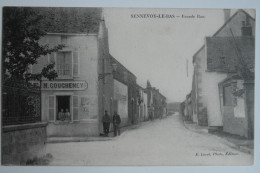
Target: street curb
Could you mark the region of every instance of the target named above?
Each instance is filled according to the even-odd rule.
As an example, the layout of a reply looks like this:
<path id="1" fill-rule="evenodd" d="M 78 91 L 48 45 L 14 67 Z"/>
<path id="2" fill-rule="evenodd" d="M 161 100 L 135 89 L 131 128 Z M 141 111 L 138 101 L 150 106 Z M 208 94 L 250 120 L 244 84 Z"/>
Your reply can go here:
<path id="1" fill-rule="evenodd" d="M 240 151 L 244 153 L 250 154 L 254 154 L 254 149 L 249 148 L 245 146 L 241 146 L 232 142 L 228 141 L 226 138 L 222 137 L 220 137 L 210 132 L 205 132 L 207 131 L 193 129 L 187 126 L 187 125 L 183 120 L 184 127 L 188 130 L 195 132 L 199 134 L 206 134 L 211 135 L 217 138 L 223 142 L 225 144 L 232 148 Z"/>
<path id="2" fill-rule="evenodd" d="M 120 136 L 113 136 L 114 131 L 109 132 L 110 136 L 108 137 L 47 137 L 47 139 L 45 143 L 61 143 L 78 142 L 85 142 L 102 141 L 108 141 L 115 140 L 122 136 L 124 136 L 124 133 L 128 131 L 129 130 L 135 129 L 140 127 L 143 122 L 139 124 L 135 124 L 130 126 L 125 126 L 120 128 L 121 132 Z"/>
<path id="3" fill-rule="evenodd" d="M 110 137 L 104 137 L 100 138 L 102 137 L 98 138 L 100 137 L 94 138 L 89 137 L 83 138 L 68 139 L 64 138 L 63 139 L 58 137 L 56 137 L 60 139 L 53 139 L 51 138 L 47 139 L 46 143 L 61 143 L 76 142 L 85 142 L 100 141 L 108 141 L 114 139 Z"/>

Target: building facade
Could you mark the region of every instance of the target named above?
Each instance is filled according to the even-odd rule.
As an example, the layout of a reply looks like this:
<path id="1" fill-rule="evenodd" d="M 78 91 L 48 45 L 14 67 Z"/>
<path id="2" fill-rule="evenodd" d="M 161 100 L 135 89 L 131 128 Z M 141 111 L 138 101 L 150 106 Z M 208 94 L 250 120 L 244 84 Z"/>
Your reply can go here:
<path id="1" fill-rule="evenodd" d="M 159 91 L 159 89 L 157 89 L 154 87 L 152 87 L 149 81 L 147 81 L 147 85 L 146 90 L 147 96 L 148 102 L 147 100 L 148 106 L 148 116 L 152 119 L 157 118 L 161 118 L 167 115 L 167 102 L 166 97 L 162 95 Z"/>
<path id="2" fill-rule="evenodd" d="M 63 49 L 43 57 L 40 57 L 38 63 L 31 67 L 30 69 L 32 73 L 38 73 L 46 64 L 55 63 L 55 69 L 58 75 L 56 79 L 52 81 L 48 81 L 42 78 L 41 85 L 42 120 L 48 122 L 47 131 L 47 137 L 58 136 L 95 136 L 99 135 L 99 98 L 98 81 L 99 59 L 101 59 L 101 49 L 103 49 L 106 33 L 105 23 L 102 19 L 102 11 L 97 9 L 93 9 L 92 12 L 86 13 L 84 9 L 76 8 L 51 8 L 49 9 L 41 9 L 38 11 L 46 17 L 45 22 L 51 22 L 48 20 L 57 20 L 55 24 L 59 26 L 44 25 L 47 33 L 40 41 L 40 43 L 53 47 L 59 45 L 64 45 Z M 71 18 L 66 21 L 62 20 L 61 14 L 75 16 L 77 13 L 84 21 L 84 17 L 91 16 L 92 20 L 97 19 L 86 32 L 84 23 L 77 25 L 73 22 L 79 21 Z M 54 18 L 51 18 L 52 13 L 55 14 Z"/>
<path id="3" fill-rule="evenodd" d="M 232 75 L 220 83 L 219 85 L 221 105 L 221 110 L 223 118 L 223 131 L 233 134 L 239 135 L 248 138 L 252 139 L 254 136 L 254 81 L 245 80 L 241 79 L 238 75 Z"/>
<path id="4" fill-rule="evenodd" d="M 140 86 L 137 83 L 137 113 L 138 121 L 140 122 L 148 120 L 148 116 L 147 103 L 147 95 L 145 89 Z"/>
<path id="5" fill-rule="evenodd" d="M 193 117 L 194 121 L 200 125 L 214 127 L 223 127 L 223 119 L 220 108 L 220 101 L 218 84 L 225 79 L 228 75 L 228 71 L 223 71 L 216 69 L 211 69 L 211 64 L 214 64 L 215 62 L 208 58 L 212 52 L 208 48 L 208 39 L 205 40 L 205 45 L 202 46 L 193 57 L 194 71 L 192 90 L 193 112 Z M 242 30 L 243 26 L 242 26 L 245 22 L 253 28 L 252 32 L 251 32 L 254 37 L 255 20 L 248 14 L 242 10 L 238 10 L 234 15 L 230 17 L 226 17 L 226 20 L 224 24 L 211 38 L 221 38 L 230 37 L 231 40 L 233 36 L 234 37 L 239 37 L 243 36 L 244 32 Z M 226 60 L 217 59 L 220 61 L 224 61 Z M 226 10 L 224 14 L 228 13 Z"/>
<path id="6" fill-rule="evenodd" d="M 104 111 L 107 110 L 112 119 L 112 117 L 115 111 L 120 115 L 121 119 L 121 127 L 126 126 L 133 124 L 137 121 L 136 109 L 137 105 L 136 86 L 136 76 L 133 74 L 111 55 L 109 55 L 102 60 L 101 66 L 99 74 L 101 76 L 99 79 L 99 87 L 100 91 L 99 93 L 100 101 L 100 105 L 104 105 L 99 108 L 100 112 L 100 115 L 104 114 Z M 103 129 L 102 125 L 100 125 L 100 129 Z M 112 127 L 111 125 L 111 130 L 113 130 Z"/>

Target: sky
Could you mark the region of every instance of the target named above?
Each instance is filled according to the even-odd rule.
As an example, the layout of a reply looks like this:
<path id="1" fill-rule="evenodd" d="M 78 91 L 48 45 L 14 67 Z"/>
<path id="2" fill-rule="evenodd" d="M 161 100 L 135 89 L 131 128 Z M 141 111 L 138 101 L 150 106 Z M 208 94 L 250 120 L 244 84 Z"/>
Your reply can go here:
<path id="1" fill-rule="evenodd" d="M 135 8 L 104 8 L 104 15 L 109 35 L 109 44 L 110 54 L 116 58 L 120 62 L 129 70 L 136 75 L 138 84 L 144 88 L 148 79 L 152 86 L 158 88 L 163 95 L 167 97 L 167 102 L 179 102 L 184 100 L 187 94 L 191 91 L 193 70 L 192 57 L 203 45 L 205 36 L 212 36 L 224 23 L 224 13 L 222 9 L 158 9 L 154 8 L 149 9 Z M 170 15 L 176 18 L 136 18 L 130 17 L 137 14 L 141 14 Z M 197 18 L 197 15 L 204 16 L 204 18 Z M 193 15 L 195 18 L 186 18 Z M 232 9 L 231 15 L 236 11 Z"/>

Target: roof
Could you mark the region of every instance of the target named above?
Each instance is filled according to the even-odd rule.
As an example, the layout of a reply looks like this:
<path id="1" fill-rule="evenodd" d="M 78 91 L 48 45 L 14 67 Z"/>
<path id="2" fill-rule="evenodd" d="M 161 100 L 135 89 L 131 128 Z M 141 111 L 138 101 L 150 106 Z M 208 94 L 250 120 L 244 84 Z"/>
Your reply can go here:
<path id="1" fill-rule="evenodd" d="M 242 9 L 237 10 L 226 22 L 225 20 L 225 23 L 213 34 L 213 38 L 215 36 L 220 32 L 221 32 L 222 29 L 236 16 L 239 12 L 243 12 L 244 13 L 251 19 L 255 21 L 255 19 Z M 195 56 L 205 47 L 204 43 L 201 48 L 193 55 L 193 64 L 195 60 Z"/>
<path id="2" fill-rule="evenodd" d="M 140 89 L 144 91 L 146 89 L 144 88 L 137 83 L 136 82 L 136 86 Z"/>
<path id="3" fill-rule="evenodd" d="M 236 67 L 240 64 L 244 64 L 252 71 L 254 71 L 255 51 L 255 41 L 254 37 L 250 36 L 243 36 L 239 37 L 206 37 L 207 70 L 211 71 L 226 72 L 234 72 L 236 71 Z"/>
<path id="4" fill-rule="evenodd" d="M 202 49 L 206 46 L 204 44 L 193 56 L 193 64 L 195 60 L 195 56 L 202 50 L 204 50 Z"/>
<path id="5" fill-rule="evenodd" d="M 122 68 L 128 72 L 129 73 L 136 78 L 136 76 L 131 72 L 123 65 L 115 58 L 110 54 L 111 55 L 109 55 L 111 59 L 121 66 L 121 68 Z"/>
<path id="6" fill-rule="evenodd" d="M 255 19 L 242 9 L 238 9 L 240 10 L 237 10 L 225 23 L 212 35 L 215 36 L 220 32 L 221 32 L 221 31 L 234 17 L 240 12 L 241 12 L 245 13 L 248 17 L 254 21 L 255 21 Z"/>
<path id="7" fill-rule="evenodd" d="M 39 14 L 43 16 L 42 24 L 41 25 L 45 32 L 56 33 L 98 33 L 99 27 L 99 23 L 102 17 L 102 9 L 100 8 L 92 8 L 72 7 L 33 7 L 33 11 L 34 10 Z M 24 7 L 27 8 L 29 7 Z"/>

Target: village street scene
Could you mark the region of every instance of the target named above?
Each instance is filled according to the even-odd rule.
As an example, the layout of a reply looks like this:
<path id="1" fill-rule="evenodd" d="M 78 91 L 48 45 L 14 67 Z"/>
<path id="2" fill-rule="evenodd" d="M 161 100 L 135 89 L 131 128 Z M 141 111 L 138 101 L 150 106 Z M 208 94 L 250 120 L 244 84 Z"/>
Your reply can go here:
<path id="1" fill-rule="evenodd" d="M 2 62 L 2 110 L 1 165 L 54 166 L 244 166 L 254 164 L 254 109 L 255 63 L 255 10 L 245 9 L 149 9 L 62 7 L 3 7 Z"/>

